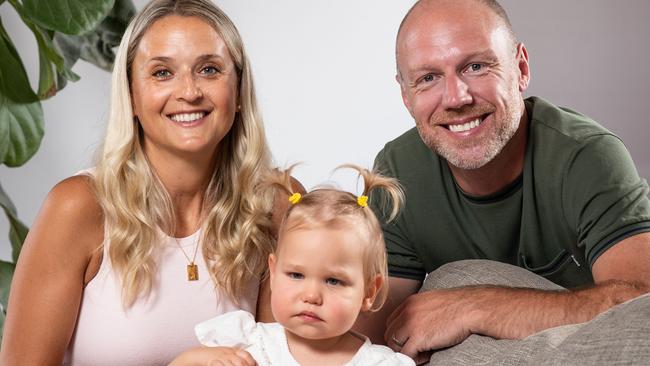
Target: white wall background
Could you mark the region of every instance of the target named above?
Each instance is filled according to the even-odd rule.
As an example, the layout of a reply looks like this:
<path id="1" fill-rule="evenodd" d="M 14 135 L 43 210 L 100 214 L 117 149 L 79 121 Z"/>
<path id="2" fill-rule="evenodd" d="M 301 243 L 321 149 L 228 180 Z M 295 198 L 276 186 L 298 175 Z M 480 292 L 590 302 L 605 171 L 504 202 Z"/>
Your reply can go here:
<path id="1" fill-rule="evenodd" d="M 258 95 L 265 120 L 268 138 L 277 163 L 281 165 L 300 161 L 305 162 L 294 174 L 308 188 L 330 179 L 330 171 L 340 163 L 350 162 L 370 167 L 377 151 L 387 142 L 412 126 L 413 122 L 402 106 L 398 87 L 394 80 L 394 40 L 399 23 L 413 0 L 368 0 L 328 1 L 308 0 L 216 0 L 240 29 L 253 64 Z M 623 138 L 637 164 L 641 176 L 650 178 L 650 149 L 646 110 L 650 93 L 650 24 L 650 0 L 545 0 L 502 0 L 518 36 L 528 46 L 532 70 L 532 83 L 528 94 L 542 96 L 558 104 L 574 108 L 596 119 Z M 0 182 L 13 200 L 23 221 L 31 225 L 46 194 L 56 182 L 90 165 L 93 153 L 101 140 L 108 108 L 109 74 L 80 61 L 73 69 L 82 77 L 79 82 L 68 85 L 60 94 L 43 103 L 46 133 L 39 151 L 25 166 L 13 169 L 0 165 Z M 32 75 L 32 85 L 37 85 L 38 60 L 34 38 L 7 3 L 0 6 L 0 16 Z M 9 258 L 8 228 L 4 217 L 0 215 L 0 258 Z M 351 174 L 338 173 L 332 178 L 348 190 L 357 191 Z M 136 7 L 141 8 L 146 1 L 135 0 Z"/>

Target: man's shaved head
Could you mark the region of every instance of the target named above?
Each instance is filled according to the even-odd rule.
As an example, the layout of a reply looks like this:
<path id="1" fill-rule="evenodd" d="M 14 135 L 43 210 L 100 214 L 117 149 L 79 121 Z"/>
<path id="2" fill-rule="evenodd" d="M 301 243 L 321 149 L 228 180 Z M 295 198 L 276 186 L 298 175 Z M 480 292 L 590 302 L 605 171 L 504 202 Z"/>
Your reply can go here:
<path id="1" fill-rule="evenodd" d="M 407 13 L 400 24 L 396 40 L 399 45 L 400 37 L 402 31 L 412 14 L 421 11 L 435 11 L 438 6 L 443 4 L 456 3 L 463 1 L 471 1 L 483 6 L 492 11 L 503 24 L 505 27 L 513 43 L 513 48 L 517 45 L 517 40 L 508 16 L 504 8 L 495 0 L 420 0 L 415 3 Z M 396 46 L 396 55 L 400 48 Z"/>

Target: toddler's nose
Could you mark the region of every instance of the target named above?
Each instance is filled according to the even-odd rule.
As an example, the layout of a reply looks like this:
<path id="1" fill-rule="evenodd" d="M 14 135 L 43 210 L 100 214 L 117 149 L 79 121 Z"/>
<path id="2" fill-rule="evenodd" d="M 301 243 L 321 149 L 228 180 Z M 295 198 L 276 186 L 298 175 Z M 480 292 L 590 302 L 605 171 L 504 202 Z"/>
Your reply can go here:
<path id="1" fill-rule="evenodd" d="M 315 284 L 310 284 L 305 286 L 303 290 L 302 298 L 304 302 L 316 305 L 320 305 L 322 302 L 322 298 L 319 286 Z"/>

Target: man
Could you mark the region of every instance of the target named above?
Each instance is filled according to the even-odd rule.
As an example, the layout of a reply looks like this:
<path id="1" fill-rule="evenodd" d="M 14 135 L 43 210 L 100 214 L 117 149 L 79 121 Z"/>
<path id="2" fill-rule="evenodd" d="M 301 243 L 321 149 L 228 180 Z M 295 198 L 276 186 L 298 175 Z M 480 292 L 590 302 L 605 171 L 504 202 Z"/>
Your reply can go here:
<path id="1" fill-rule="evenodd" d="M 397 77 L 405 106 L 416 121 L 416 127 L 386 145 L 376 158 L 376 168 L 399 179 L 406 191 L 406 206 L 397 221 L 383 226 L 389 256 L 390 294 L 385 308 L 369 320 L 362 318 L 358 327 L 377 342 L 382 338 L 389 346 L 421 361 L 422 352 L 456 345 L 474 333 L 501 339 L 520 339 L 547 328 L 585 322 L 613 306 L 650 291 L 650 206 L 647 183 L 639 178 L 623 142 L 590 119 L 575 112 L 555 106 L 539 98 L 522 99 L 531 77 L 526 47 L 517 41 L 504 11 L 495 0 L 422 0 L 415 4 L 401 24 L 396 43 Z M 547 291 L 497 286 L 475 286 L 418 293 L 426 274 L 447 263 L 464 259 L 487 259 L 520 266 L 565 287 L 582 289 L 567 291 Z"/>

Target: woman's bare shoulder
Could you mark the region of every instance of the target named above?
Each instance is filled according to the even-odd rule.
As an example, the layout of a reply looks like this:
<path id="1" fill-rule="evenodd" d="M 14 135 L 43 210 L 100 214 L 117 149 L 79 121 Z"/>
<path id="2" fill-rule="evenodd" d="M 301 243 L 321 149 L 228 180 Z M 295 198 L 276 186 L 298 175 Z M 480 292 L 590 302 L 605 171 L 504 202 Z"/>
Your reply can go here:
<path id="1" fill-rule="evenodd" d="M 92 238 L 103 238 L 103 225 L 104 221 L 102 208 L 94 192 L 92 178 L 85 175 L 77 175 L 65 179 L 54 186 L 48 194 L 39 213 L 33 229 L 40 227 L 50 227 L 54 225 L 61 230 L 75 232 L 79 237 Z M 89 240 L 93 242 L 97 240 Z"/>
<path id="2" fill-rule="evenodd" d="M 92 186 L 92 177 L 80 175 L 65 179 L 54 186 L 47 196 L 31 228 L 23 246 L 21 257 L 27 257 L 23 260 L 45 267 L 49 264 L 49 258 L 65 259 L 72 271 L 88 272 L 89 263 L 101 262 L 101 251 L 96 250 L 103 244 L 104 235 L 104 220 L 103 213 Z"/>
<path id="3" fill-rule="evenodd" d="M 77 175 L 65 179 L 54 186 L 47 196 L 44 206 L 54 206 L 59 215 L 63 215 L 83 221 L 102 221 L 102 210 L 93 188 L 92 177 L 85 175 Z"/>

